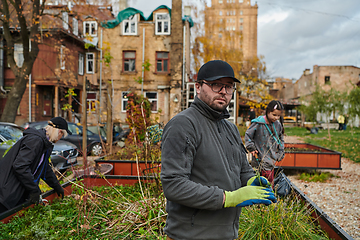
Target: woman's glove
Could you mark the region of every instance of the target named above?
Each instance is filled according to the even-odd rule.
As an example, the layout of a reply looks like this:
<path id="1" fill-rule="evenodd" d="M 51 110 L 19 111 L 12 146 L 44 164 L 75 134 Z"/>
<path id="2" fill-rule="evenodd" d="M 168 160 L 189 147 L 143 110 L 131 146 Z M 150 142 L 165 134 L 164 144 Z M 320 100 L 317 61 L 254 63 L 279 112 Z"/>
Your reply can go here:
<path id="1" fill-rule="evenodd" d="M 255 204 L 262 204 L 269 205 L 276 202 L 276 198 L 271 188 L 267 188 L 258 186 L 246 186 L 238 189 L 234 191 L 225 191 L 225 200 L 224 207 L 243 207 Z"/>
<path id="2" fill-rule="evenodd" d="M 266 178 L 262 176 L 255 176 L 251 178 L 250 178 L 247 183 L 247 186 L 261 186 L 269 188 L 271 188 L 271 185 L 267 178 Z"/>

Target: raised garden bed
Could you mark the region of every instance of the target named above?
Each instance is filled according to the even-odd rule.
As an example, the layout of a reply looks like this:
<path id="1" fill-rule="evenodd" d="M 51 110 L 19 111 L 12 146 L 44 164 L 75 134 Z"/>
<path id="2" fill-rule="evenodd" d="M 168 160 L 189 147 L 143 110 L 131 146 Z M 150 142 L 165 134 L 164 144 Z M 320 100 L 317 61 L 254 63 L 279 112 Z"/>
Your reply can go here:
<path id="1" fill-rule="evenodd" d="M 351 240 L 353 238 L 345 232 L 328 216 L 319 208 L 303 193 L 294 185 L 287 179 L 291 184 L 295 195 L 308 206 L 311 210 L 314 221 L 320 225 L 321 229 L 325 231 L 329 236 L 332 239 L 338 240 L 343 239 Z M 126 182 L 126 180 L 134 180 L 133 177 L 138 179 L 135 181 L 144 180 L 152 180 L 148 177 L 140 176 L 114 176 L 108 175 L 106 178 L 98 176 L 82 176 L 80 181 L 88 187 L 95 186 L 112 186 L 126 184 L 133 184 L 130 182 Z M 32 207 L 33 205 L 27 203 L 20 206 L 18 206 L 0 215 L 0 220 L 4 223 L 8 223 L 12 217 L 24 208 Z M 56 197 L 56 193 L 52 190 L 41 195 L 50 202 Z M 67 183 L 63 184 L 65 191 L 65 195 L 69 195 L 73 193 L 73 188 L 71 187 L 71 183 Z M 21 211 L 20 215 L 24 213 Z M 57 216 L 61 218 L 61 216 Z"/>
<path id="2" fill-rule="evenodd" d="M 279 162 L 276 162 L 276 166 L 281 167 L 285 169 L 326 169 L 341 170 L 341 153 L 336 151 L 331 150 L 326 148 L 310 144 L 304 143 L 285 143 L 285 156 L 283 160 Z"/>
<path id="3" fill-rule="evenodd" d="M 95 164 L 97 165 L 102 164 L 110 164 L 112 165 L 112 169 L 109 173 L 109 175 L 127 176 L 150 175 L 160 172 L 161 162 L 149 162 L 143 161 L 123 160 L 106 160 L 102 158 L 100 158 L 95 160 Z"/>

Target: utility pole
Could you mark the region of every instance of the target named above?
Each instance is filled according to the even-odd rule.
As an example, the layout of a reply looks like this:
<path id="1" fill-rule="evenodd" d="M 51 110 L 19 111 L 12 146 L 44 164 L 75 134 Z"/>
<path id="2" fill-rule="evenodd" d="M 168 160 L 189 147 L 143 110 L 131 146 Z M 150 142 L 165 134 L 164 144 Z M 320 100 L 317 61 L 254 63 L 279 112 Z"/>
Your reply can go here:
<path id="1" fill-rule="evenodd" d="M 82 143 L 84 170 L 88 169 L 87 168 L 87 126 L 87 83 L 88 81 L 86 76 L 84 79 L 83 85 L 82 106 L 83 106 L 82 111 L 82 126 L 83 130 L 82 134 Z"/>

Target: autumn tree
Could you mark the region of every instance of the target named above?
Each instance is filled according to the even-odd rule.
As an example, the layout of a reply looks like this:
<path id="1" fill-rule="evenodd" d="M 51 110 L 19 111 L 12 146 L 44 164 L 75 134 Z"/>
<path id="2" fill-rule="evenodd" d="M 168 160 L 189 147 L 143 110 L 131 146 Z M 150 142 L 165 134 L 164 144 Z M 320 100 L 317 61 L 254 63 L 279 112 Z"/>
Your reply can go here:
<path id="1" fill-rule="evenodd" d="M 6 122 L 14 122 L 19 104 L 26 89 L 26 85 L 34 63 L 39 52 L 38 41 L 40 36 L 39 31 L 40 18 L 43 13 L 45 5 L 45 0 L 40 6 L 40 0 L 26 1 L 16 0 L 12 1 L 6 0 L 1 0 L 0 13 L 0 20 L 2 27 L 2 34 L 6 41 L 6 45 L 4 46 L 10 67 L 15 76 L 14 84 L 7 96 L 7 101 L 0 120 Z M 23 63 L 21 67 L 18 66 L 14 57 L 14 47 L 17 42 L 21 43 L 23 47 Z"/>
<path id="2" fill-rule="evenodd" d="M 82 5 L 75 11 L 67 7 L 68 1 L 59 1 L 59 6 L 48 5 L 46 0 L 41 1 L 39 0 L 28 1 L 24 0 L 1 0 L 0 5 L 0 31 L 2 31 L 0 36 L 2 43 L 4 39 L 3 49 L 6 54 L 6 59 L 9 66 L 14 75 L 14 80 L 10 91 L 6 92 L 6 103 L 2 113 L 0 121 L 14 122 L 17 114 L 17 110 L 21 101 L 31 74 L 34 64 L 38 58 L 41 63 L 42 67 L 50 69 L 52 76 L 61 81 L 60 90 L 60 97 L 65 96 L 69 88 L 72 88 L 78 84 L 77 68 L 74 59 L 78 59 L 79 51 L 75 51 L 62 46 L 66 34 L 71 32 L 67 14 L 63 15 L 63 13 L 70 13 L 81 21 L 83 16 L 94 16 L 98 13 L 94 10 L 99 8 L 94 7 L 83 0 L 77 0 L 75 4 Z M 47 61 L 40 57 L 43 47 L 47 49 L 48 54 L 55 54 L 57 58 L 62 55 L 59 66 L 49 66 Z M 73 35 L 73 41 L 76 37 L 79 45 L 83 44 L 83 38 L 81 34 L 77 36 Z M 21 51 L 22 59 L 20 64 L 17 54 L 16 48 L 21 45 Z M 61 104 L 66 106 L 71 105 L 71 99 L 64 99 L 63 97 Z M 68 65 L 62 69 L 61 65 L 66 63 L 73 62 L 73 66 Z M 106 1 L 101 1 L 104 6 Z M 44 42 L 46 38 L 51 40 Z M 79 47 L 83 50 L 84 46 Z M 65 24 L 68 27 L 64 28 Z"/>
<path id="3" fill-rule="evenodd" d="M 194 57 L 195 69 L 193 69 L 197 72 L 203 63 L 216 59 L 220 59 L 229 63 L 234 70 L 235 76 L 242 82 L 238 87 L 238 91 L 242 97 L 253 100 L 248 104 L 258 108 L 266 106 L 267 102 L 271 99 L 268 89 L 266 80 L 266 65 L 263 56 L 253 56 L 255 57 L 245 59 L 242 49 L 243 35 L 241 30 L 237 29 L 228 30 L 227 26 L 226 17 L 222 22 L 212 16 L 205 16 L 204 10 L 199 8 L 199 4 L 194 4 L 194 19 L 197 19 L 193 28 L 194 44 L 192 51 Z M 205 1 L 201 3 L 205 5 Z"/>

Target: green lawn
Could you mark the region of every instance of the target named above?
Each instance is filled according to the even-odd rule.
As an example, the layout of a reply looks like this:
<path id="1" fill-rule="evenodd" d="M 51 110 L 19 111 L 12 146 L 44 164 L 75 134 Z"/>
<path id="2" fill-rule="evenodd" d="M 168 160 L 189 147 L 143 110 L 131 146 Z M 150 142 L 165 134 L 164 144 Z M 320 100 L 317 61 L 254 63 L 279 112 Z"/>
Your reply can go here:
<path id="1" fill-rule="evenodd" d="M 360 128 L 352 128 L 348 127 L 346 131 L 330 130 L 331 142 L 329 139 L 328 130 L 319 130 L 318 134 L 311 134 L 307 129 L 299 127 L 293 127 L 289 128 L 285 128 L 285 134 L 289 136 L 296 136 L 300 137 L 307 143 L 308 143 L 320 146 L 336 151 L 341 152 L 343 157 L 347 158 L 355 162 L 360 162 Z"/>

